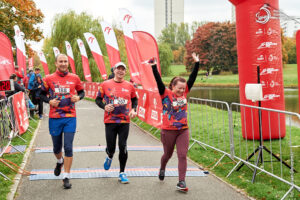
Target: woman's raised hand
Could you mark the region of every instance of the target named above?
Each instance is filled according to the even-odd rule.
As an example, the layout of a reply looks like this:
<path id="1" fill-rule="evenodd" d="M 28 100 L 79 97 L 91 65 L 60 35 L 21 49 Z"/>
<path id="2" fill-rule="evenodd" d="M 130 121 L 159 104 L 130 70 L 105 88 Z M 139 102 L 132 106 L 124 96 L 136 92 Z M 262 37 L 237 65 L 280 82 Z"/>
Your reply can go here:
<path id="1" fill-rule="evenodd" d="M 199 62 L 199 53 L 198 55 L 194 52 L 193 51 L 192 56 L 194 60 L 194 62 Z"/>

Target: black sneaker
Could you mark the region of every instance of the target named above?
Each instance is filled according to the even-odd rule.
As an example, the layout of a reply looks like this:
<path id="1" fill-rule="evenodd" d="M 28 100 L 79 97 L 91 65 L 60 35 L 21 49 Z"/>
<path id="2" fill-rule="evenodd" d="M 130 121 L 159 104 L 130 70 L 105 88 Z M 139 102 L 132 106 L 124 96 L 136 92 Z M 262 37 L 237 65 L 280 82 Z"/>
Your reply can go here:
<path id="1" fill-rule="evenodd" d="M 71 185 L 68 178 L 64 178 L 63 181 L 63 185 L 64 189 L 71 189 L 72 185 L 72 183 Z"/>
<path id="2" fill-rule="evenodd" d="M 54 170 L 54 174 L 55 176 L 59 176 L 61 174 L 61 170 L 64 163 L 64 159 L 62 163 L 56 163 L 56 166 Z"/>
<path id="3" fill-rule="evenodd" d="M 163 181 L 165 176 L 165 170 L 160 170 L 159 173 L 159 180 Z"/>
<path id="4" fill-rule="evenodd" d="M 188 191 L 188 187 L 187 189 L 185 181 L 179 181 L 177 185 L 177 189 L 181 191 L 186 192 Z"/>

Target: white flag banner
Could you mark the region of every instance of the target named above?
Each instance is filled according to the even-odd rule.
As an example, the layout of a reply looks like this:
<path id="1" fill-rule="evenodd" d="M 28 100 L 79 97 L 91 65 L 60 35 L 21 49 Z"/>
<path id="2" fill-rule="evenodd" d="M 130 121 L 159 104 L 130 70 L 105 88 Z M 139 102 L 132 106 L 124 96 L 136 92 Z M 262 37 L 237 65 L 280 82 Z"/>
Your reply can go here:
<path id="1" fill-rule="evenodd" d="M 56 47 L 53 47 L 53 51 L 54 51 L 55 58 L 60 54 L 60 50 Z"/>
<path id="2" fill-rule="evenodd" d="M 121 61 L 120 56 L 119 49 L 117 41 L 114 30 L 113 29 L 107 22 L 101 21 L 103 22 L 100 22 L 102 29 L 104 37 L 106 44 L 107 51 L 109 59 L 112 68 L 116 63 L 117 63 Z"/>

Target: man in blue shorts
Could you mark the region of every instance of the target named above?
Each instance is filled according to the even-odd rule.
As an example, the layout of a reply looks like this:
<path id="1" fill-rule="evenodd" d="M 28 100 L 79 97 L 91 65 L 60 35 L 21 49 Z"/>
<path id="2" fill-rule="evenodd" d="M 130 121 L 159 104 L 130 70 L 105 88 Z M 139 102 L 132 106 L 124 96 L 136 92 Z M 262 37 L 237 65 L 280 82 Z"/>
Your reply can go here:
<path id="1" fill-rule="evenodd" d="M 49 130 L 52 138 L 53 144 L 53 151 L 57 159 L 57 163 L 54 171 L 55 177 L 60 175 L 62 166 L 64 165 L 63 185 L 65 189 L 70 189 L 72 185 L 71 185 L 69 181 L 70 177 L 70 171 L 72 163 L 73 157 L 73 141 L 76 130 L 76 116 L 75 103 L 84 98 L 85 94 L 80 80 L 78 76 L 69 72 L 68 69 L 68 57 L 64 54 L 59 54 L 56 58 L 55 63 L 57 70 L 52 74 L 47 76 L 43 79 L 43 83 L 42 90 L 40 97 L 43 101 L 50 104 L 49 121 Z M 62 150 L 63 140 L 64 142 L 64 147 L 65 157 L 63 158 L 62 154 Z"/>

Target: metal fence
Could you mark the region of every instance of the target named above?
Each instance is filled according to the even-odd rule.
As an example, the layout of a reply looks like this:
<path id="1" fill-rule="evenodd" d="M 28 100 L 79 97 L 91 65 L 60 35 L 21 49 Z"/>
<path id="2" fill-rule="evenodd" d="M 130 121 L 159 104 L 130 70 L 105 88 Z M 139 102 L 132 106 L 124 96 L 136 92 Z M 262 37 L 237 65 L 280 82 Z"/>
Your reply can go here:
<path id="1" fill-rule="evenodd" d="M 300 137 L 298 133 L 299 129 L 293 126 L 293 119 L 300 119 L 300 115 L 296 113 L 234 103 L 229 106 L 226 102 L 196 98 L 189 98 L 189 116 L 190 138 L 193 142 L 190 148 L 196 143 L 205 149 L 209 148 L 220 153 L 221 157 L 213 167 L 217 166 L 226 155 L 236 163 L 227 176 L 228 177 L 235 171 L 239 171 L 244 165 L 253 171 L 252 182 L 254 182 L 258 171 L 263 172 L 289 185 L 290 187 L 286 194 L 281 198 L 284 199 L 290 194 L 293 189 L 300 191 L 299 183 L 295 181 L 295 172 L 300 170 L 299 155 L 297 155 L 298 148 L 300 144 L 297 144 L 295 138 Z M 269 132 L 263 134 L 269 134 L 270 137 L 273 134 L 271 130 L 278 132 L 283 122 L 286 127 L 286 137 L 275 140 L 270 139 L 266 140 L 255 140 L 251 133 L 247 133 L 245 127 L 250 126 L 254 126 L 255 118 L 253 113 L 263 113 L 264 117 L 267 117 L 267 124 L 263 126 L 269 126 Z M 240 115 L 246 110 L 251 113 L 249 118 Z M 270 121 L 275 117 L 278 119 L 275 125 Z M 286 120 L 285 122 L 280 121 L 283 114 Z M 262 130 L 262 124 L 260 123 L 260 130 Z M 242 129 L 242 119 L 244 124 Z"/>
<path id="2" fill-rule="evenodd" d="M 21 137 L 18 133 L 17 122 L 15 119 L 15 116 L 13 106 L 13 95 L 6 100 L 4 100 L 4 99 L 0 101 L 0 159 L 9 146 L 11 147 L 17 151 L 23 154 L 19 149 L 12 145 L 12 140 L 16 137 L 18 137 L 25 142 L 27 141 Z M 6 179 L 10 180 L 7 176 L 0 171 L 0 176 L 2 176 Z M 32 129 L 32 126 L 28 128 Z"/>

